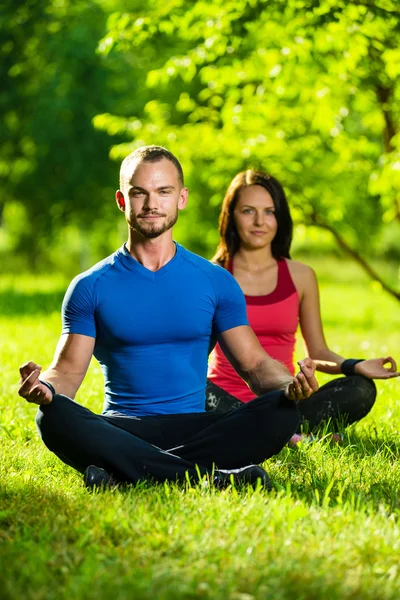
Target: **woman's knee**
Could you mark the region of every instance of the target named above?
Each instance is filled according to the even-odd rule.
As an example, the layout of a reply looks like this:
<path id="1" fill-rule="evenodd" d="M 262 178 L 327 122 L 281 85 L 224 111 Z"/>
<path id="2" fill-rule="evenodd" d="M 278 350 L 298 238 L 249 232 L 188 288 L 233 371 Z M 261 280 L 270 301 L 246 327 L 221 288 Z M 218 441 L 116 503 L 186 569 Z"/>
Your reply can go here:
<path id="1" fill-rule="evenodd" d="M 346 384 L 343 390 L 343 398 L 341 402 L 339 402 L 339 412 L 343 414 L 347 414 L 348 424 L 361 420 L 363 418 L 370 412 L 374 405 L 377 393 L 375 383 L 371 380 L 359 375 L 345 377 Z"/>
<path id="2" fill-rule="evenodd" d="M 377 394 L 376 386 L 373 380 L 364 377 L 359 375 L 355 375 L 351 377 L 353 388 L 354 393 L 357 395 L 358 401 L 362 403 L 366 408 L 369 407 L 368 412 L 372 408 L 375 402 Z"/>
<path id="3" fill-rule="evenodd" d="M 206 393 L 206 412 L 210 411 L 222 414 L 240 407 L 243 403 L 239 400 L 217 386 L 209 380 L 207 380 Z"/>

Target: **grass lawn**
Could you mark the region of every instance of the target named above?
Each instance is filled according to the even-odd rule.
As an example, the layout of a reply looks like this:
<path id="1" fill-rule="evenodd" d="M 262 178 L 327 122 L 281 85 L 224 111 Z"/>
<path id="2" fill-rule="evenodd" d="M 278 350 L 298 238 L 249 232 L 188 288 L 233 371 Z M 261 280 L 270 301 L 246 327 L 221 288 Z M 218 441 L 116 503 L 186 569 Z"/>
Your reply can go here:
<path id="1" fill-rule="evenodd" d="M 35 409 L 16 395 L 19 364 L 32 358 L 46 367 L 51 358 L 60 330 L 59 308 L 66 282 L 59 278 L 1 276 L 0 281 L 0 373 L 0 599 L 161 599 L 202 598 L 240 600 L 265 599 L 284 600 L 400 599 L 400 436 L 400 380 L 378 382 L 378 400 L 370 416 L 346 431 L 343 445 L 332 445 L 328 436 L 316 443 L 285 449 L 265 465 L 276 487 L 270 495 L 262 490 L 224 490 L 178 485 L 144 485 L 92 495 L 83 488 L 81 476 L 54 457 L 39 441 L 34 424 Z M 400 361 L 400 305 L 365 278 L 355 266 L 329 260 L 314 263 L 320 278 L 325 332 L 331 348 L 350 357 L 371 357 L 393 353 Z M 77 399 L 99 413 L 102 407 L 102 376 L 94 360 Z M 297 352 L 299 359 L 303 353 L 300 343 Z M 335 284 L 331 277 L 338 272 Z M 321 384 L 328 379 L 320 375 Z"/>

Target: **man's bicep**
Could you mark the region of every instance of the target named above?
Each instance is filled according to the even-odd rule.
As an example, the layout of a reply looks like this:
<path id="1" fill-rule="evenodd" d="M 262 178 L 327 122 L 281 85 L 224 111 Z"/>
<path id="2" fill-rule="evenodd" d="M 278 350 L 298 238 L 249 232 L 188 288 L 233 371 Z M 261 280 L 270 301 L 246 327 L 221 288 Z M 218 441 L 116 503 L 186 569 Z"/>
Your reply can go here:
<path id="1" fill-rule="evenodd" d="M 96 330 L 95 313 L 96 309 L 93 291 L 93 282 L 92 278 L 84 276 L 77 276 L 71 283 L 65 295 L 62 306 L 62 334 L 78 334 L 84 336 L 96 338 Z"/>
<path id="2" fill-rule="evenodd" d="M 231 329 L 249 325 L 247 315 L 245 298 L 239 285 L 230 273 L 217 266 L 219 276 L 217 281 L 216 306 L 213 321 L 213 329 L 218 335 Z"/>
<path id="3" fill-rule="evenodd" d="M 55 354 L 51 368 L 55 369 L 61 373 L 67 374 L 80 374 L 85 375 L 89 365 L 94 350 L 95 338 L 89 336 L 78 334 L 62 334 L 56 349 Z"/>
<path id="4" fill-rule="evenodd" d="M 247 325 L 243 325 L 230 329 L 219 334 L 218 340 L 224 353 L 232 365 L 239 374 L 246 373 L 252 370 L 255 364 L 264 357 L 265 353 L 251 327 Z"/>

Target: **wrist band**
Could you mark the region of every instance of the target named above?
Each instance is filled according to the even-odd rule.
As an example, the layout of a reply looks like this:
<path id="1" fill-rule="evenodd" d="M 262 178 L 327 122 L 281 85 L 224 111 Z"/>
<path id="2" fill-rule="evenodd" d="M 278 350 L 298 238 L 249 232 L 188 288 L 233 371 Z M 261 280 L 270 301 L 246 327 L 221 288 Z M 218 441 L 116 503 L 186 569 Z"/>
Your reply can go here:
<path id="1" fill-rule="evenodd" d="M 54 396 L 56 393 L 55 389 L 51 383 L 45 380 L 39 379 L 39 381 L 47 387 L 51 391 Z"/>
<path id="2" fill-rule="evenodd" d="M 341 373 L 347 376 L 356 374 L 355 373 L 355 365 L 360 362 L 364 361 L 366 359 L 345 359 L 341 365 Z"/>

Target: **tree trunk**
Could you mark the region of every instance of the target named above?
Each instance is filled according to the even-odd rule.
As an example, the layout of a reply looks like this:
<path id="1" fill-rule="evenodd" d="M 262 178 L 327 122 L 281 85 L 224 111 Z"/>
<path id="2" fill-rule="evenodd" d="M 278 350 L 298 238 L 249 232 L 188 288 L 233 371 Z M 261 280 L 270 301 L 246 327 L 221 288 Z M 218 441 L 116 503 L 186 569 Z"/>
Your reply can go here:
<path id="1" fill-rule="evenodd" d="M 385 124 L 383 131 L 383 140 L 385 153 L 390 153 L 395 150 L 392 140 L 396 134 L 396 125 L 390 103 L 392 102 L 393 94 L 393 89 L 377 85 L 376 89 L 376 93 L 382 112 Z M 395 219 L 400 221 L 400 202 L 399 198 L 394 198 L 395 214 Z"/>
<path id="2" fill-rule="evenodd" d="M 357 251 L 348 244 L 344 238 L 315 211 L 314 212 L 311 217 L 311 219 L 313 224 L 328 231 L 333 235 L 337 242 L 344 252 L 352 257 L 371 278 L 379 282 L 384 290 L 394 297 L 398 301 L 400 302 L 400 293 L 388 285 Z"/>

